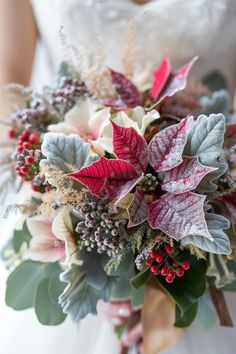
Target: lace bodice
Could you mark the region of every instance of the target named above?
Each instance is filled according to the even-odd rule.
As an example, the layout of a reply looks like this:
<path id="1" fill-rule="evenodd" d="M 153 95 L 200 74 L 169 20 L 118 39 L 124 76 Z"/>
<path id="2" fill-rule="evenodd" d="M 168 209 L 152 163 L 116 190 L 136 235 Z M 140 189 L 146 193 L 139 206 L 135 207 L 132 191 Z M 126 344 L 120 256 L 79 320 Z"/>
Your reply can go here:
<path id="1" fill-rule="evenodd" d="M 140 67 L 144 67 L 148 62 L 152 66 L 156 66 L 164 54 L 169 52 L 174 68 L 180 65 L 196 54 L 200 58 L 195 68 L 195 73 L 201 77 L 210 71 L 218 70 L 225 76 L 229 83 L 229 87 L 232 93 L 235 86 L 236 76 L 235 72 L 236 56 L 236 36 L 235 32 L 236 0 L 154 0 L 144 5 L 138 5 L 129 0 L 31 0 L 33 5 L 40 33 L 47 49 L 49 59 L 52 67 L 55 68 L 63 58 L 63 47 L 60 40 L 59 31 L 62 26 L 66 38 L 77 47 L 88 52 L 97 52 L 101 46 L 105 53 L 107 64 L 114 69 L 122 71 L 122 61 L 123 49 L 127 42 L 128 25 L 132 23 L 133 32 L 136 39 L 136 54 L 134 58 Z"/>

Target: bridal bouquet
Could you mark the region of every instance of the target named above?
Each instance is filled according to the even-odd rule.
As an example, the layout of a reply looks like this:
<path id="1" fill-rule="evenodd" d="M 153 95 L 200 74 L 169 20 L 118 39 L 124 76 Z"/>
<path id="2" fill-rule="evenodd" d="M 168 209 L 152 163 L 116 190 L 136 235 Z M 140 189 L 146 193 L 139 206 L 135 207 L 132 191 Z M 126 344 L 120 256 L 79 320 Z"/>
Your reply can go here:
<path id="1" fill-rule="evenodd" d="M 211 305 L 210 294 L 222 325 L 233 325 L 225 304 L 222 291 L 236 291 L 235 236 L 236 195 L 235 188 L 235 131 L 234 116 L 227 111 L 228 96 L 225 90 L 212 92 L 206 85 L 186 81 L 195 58 L 177 71 L 172 71 L 169 59 L 165 57 L 153 75 L 153 81 L 144 87 L 140 82 L 140 75 L 129 78 L 108 68 L 94 68 L 84 78 L 69 65 L 63 64 L 64 75 L 55 89 L 45 88 L 42 94 L 36 94 L 27 89 L 12 85 L 9 93 L 21 101 L 21 107 L 12 112 L 9 136 L 15 147 L 11 160 L 17 175 L 27 193 L 27 199 L 23 204 L 10 205 L 7 213 L 20 211 L 21 215 L 11 241 L 6 246 L 2 253 L 10 272 L 6 289 L 6 303 L 17 310 L 33 307 L 40 322 L 49 325 L 58 325 L 69 314 L 77 323 L 90 313 L 95 315 L 98 299 L 106 301 L 129 299 L 134 307 L 141 306 L 144 329 L 144 340 L 148 312 L 154 327 L 155 320 L 160 320 L 161 312 L 149 314 L 148 307 L 163 295 L 165 301 L 171 303 L 171 311 L 162 315 L 171 317 L 171 326 L 188 327 L 196 317 L 207 327 L 214 322 L 214 310 Z"/>

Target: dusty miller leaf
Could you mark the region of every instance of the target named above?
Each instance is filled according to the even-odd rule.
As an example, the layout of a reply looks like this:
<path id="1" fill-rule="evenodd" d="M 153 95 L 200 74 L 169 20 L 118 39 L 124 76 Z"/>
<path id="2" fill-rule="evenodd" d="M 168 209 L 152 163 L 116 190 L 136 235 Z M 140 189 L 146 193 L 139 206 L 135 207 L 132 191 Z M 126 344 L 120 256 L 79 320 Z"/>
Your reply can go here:
<path id="1" fill-rule="evenodd" d="M 229 228 L 230 224 L 228 220 L 224 217 L 216 214 L 206 213 L 206 220 L 209 232 L 213 238 L 213 242 L 204 237 L 201 237 L 193 235 L 183 238 L 181 242 L 183 245 L 192 244 L 205 251 L 216 254 L 224 254 L 229 255 L 231 252 L 230 242 L 228 236 L 223 230 Z"/>
<path id="2" fill-rule="evenodd" d="M 46 159 L 41 161 L 41 165 L 52 165 L 56 166 L 62 170 L 66 172 L 70 172 L 68 165 L 74 166 L 79 169 L 90 164 L 94 159 L 91 158 L 90 149 L 90 145 L 82 140 L 78 135 L 70 135 L 68 136 L 61 133 L 47 133 L 44 138 L 42 146 L 42 152 Z"/>
<path id="3" fill-rule="evenodd" d="M 197 191 L 201 193 L 207 192 L 211 192 L 216 191 L 217 187 L 214 180 L 221 176 L 227 169 L 227 165 L 224 161 L 223 157 L 224 153 L 222 147 L 224 141 L 225 123 L 225 117 L 221 114 L 213 114 L 208 117 L 204 115 L 200 115 L 195 122 L 192 116 L 189 120 L 188 118 L 187 133 L 187 142 L 185 147 L 184 154 L 188 156 L 198 156 L 200 161 L 204 166 L 208 166 L 217 168 L 217 170 L 204 177 L 202 181 L 198 186 Z"/>

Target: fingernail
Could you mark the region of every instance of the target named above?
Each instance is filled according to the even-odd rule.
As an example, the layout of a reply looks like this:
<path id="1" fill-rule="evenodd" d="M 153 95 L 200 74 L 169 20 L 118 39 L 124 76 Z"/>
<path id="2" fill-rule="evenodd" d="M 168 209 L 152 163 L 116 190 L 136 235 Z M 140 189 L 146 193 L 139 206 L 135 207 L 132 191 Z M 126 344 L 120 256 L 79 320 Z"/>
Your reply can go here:
<path id="1" fill-rule="evenodd" d="M 121 323 L 120 319 L 116 318 L 112 318 L 111 321 L 113 325 L 117 326 L 121 324 Z"/>
<path id="2" fill-rule="evenodd" d="M 129 317 L 131 314 L 130 310 L 127 308 L 119 308 L 118 311 L 119 316 L 125 317 Z"/>

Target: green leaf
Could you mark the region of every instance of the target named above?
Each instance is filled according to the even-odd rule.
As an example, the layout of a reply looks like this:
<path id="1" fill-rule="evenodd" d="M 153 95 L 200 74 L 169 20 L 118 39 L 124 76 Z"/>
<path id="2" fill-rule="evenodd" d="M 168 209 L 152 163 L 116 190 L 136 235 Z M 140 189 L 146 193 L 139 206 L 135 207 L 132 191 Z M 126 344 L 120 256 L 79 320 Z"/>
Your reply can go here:
<path id="1" fill-rule="evenodd" d="M 114 299 L 118 300 L 122 300 L 126 299 L 131 298 L 132 290 L 131 284 L 130 283 L 130 279 L 126 277 L 117 277 L 116 283 L 115 284 L 112 289 L 111 296 Z"/>
<path id="2" fill-rule="evenodd" d="M 50 278 L 44 278 L 39 284 L 37 288 L 37 291 L 35 301 L 35 311 L 38 319 L 41 324 L 46 325 L 58 325 L 64 321 L 66 317 L 66 316 L 62 311 L 62 309 L 60 305 L 52 299 L 49 293 L 49 288 Z"/>
<path id="3" fill-rule="evenodd" d="M 65 288 L 65 283 L 63 283 L 60 279 L 61 269 L 60 269 L 54 273 L 50 276 L 48 287 L 48 292 L 52 301 L 53 301 L 56 303 L 58 303 L 59 296 L 62 294 Z"/>
<path id="4" fill-rule="evenodd" d="M 198 303 L 196 302 L 186 311 L 183 314 L 177 305 L 175 307 L 175 321 L 174 326 L 176 327 L 183 328 L 187 327 L 193 322 L 196 317 L 198 309 Z"/>
<path id="5" fill-rule="evenodd" d="M 209 231 L 214 240 L 213 242 L 205 237 L 201 237 L 194 235 L 188 236 L 182 239 L 181 242 L 184 245 L 192 244 L 201 249 L 208 252 L 216 254 L 224 254 L 229 255 L 231 252 L 230 242 L 228 236 L 222 229 L 228 229 L 230 225 L 229 221 L 224 217 L 220 215 L 208 213 L 205 213 L 206 220 Z"/>
<path id="6" fill-rule="evenodd" d="M 145 268 L 134 277 L 131 280 L 131 285 L 135 288 L 137 289 L 143 286 L 150 278 L 152 274 L 150 270 L 150 267 L 143 267 Z"/>
<path id="7" fill-rule="evenodd" d="M 26 221 L 25 221 L 23 225 L 23 226 L 22 230 L 14 230 L 13 241 L 13 246 L 16 253 L 18 253 L 19 252 L 22 245 L 25 241 L 28 245 L 32 237 L 28 229 Z"/>
<path id="8" fill-rule="evenodd" d="M 225 123 L 225 118 L 223 114 L 211 114 L 209 117 L 201 114 L 195 122 L 193 117 L 188 120 L 187 133 L 187 141 L 184 152 L 184 155 L 191 156 L 198 156 L 200 161 L 203 165 L 217 168 L 217 170 L 205 176 L 197 188 L 198 193 L 212 192 L 216 190 L 217 186 L 214 180 L 221 176 L 227 169 L 227 165 L 224 161 L 224 153 L 222 147 L 224 141 Z"/>
<path id="9" fill-rule="evenodd" d="M 80 267 L 76 265 L 72 265 L 71 267 L 61 274 L 60 279 L 64 282 L 68 283 L 64 291 L 59 298 L 59 302 L 63 309 L 63 312 L 70 315 L 72 317 L 73 321 L 78 322 L 89 314 L 96 314 L 96 304 L 99 299 L 102 299 L 107 302 L 110 298 L 112 286 L 114 285 L 114 279 L 111 277 L 107 278 L 107 282 L 105 286 L 101 289 L 95 288 L 88 284 L 85 274 L 81 272 Z M 94 269 L 95 274 L 97 269 Z"/>
<path id="10" fill-rule="evenodd" d="M 5 295 L 6 300 L 6 304 L 16 310 L 21 310 L 32 307 L 34 306 L 34 302 L 38 285 L 42 280 L 57 270 L 58 270 L 58 263 L 44 263 L 27 260 L 21 263 L 10 275 L 7 280 L 6 294 Z"/>
<path id="11" fill-rule="evenodd" d="M 183 315 L 193 304 L 197 302 L 200 297 L 205 293 L 206 285 L 206 274 L 207 266 L 205 260 L 198 260 L 197 258 L 186 253 L 183 258 L 190 261 L 190 269 L 185 272 L 184 276 L 180 278 L 176 277 L 173 283 L 169 284 L 165 280 L 161 275 L 156 278 L 174 301 L 179 308 Z"/>
<path id="12" fill-rule="evenodd" d="M 65 172 L 71 172 L 67 165 L 76 166 L 78 170 L 84 166 L 89 165 L 92 161 L 90 150 L 90 144 L 85 142 L 77 135 L 71 135 L 67 136 L 61 133 L 46 133 L 43 141 L 42 148 L 42 152 L 46 159 L 42 160 L 41 163 L 43 166 L 48 165 L 52 165 L 56 166 Z"/>
<path id="13" fill-rule="evenodd" d="M 132 288 L 131 292 L 131 296 L 132 306 L 134 307 L 138 307 L 142 305 L 144 301 L 144 286 L 143 286 L 138 289 Z"/>

